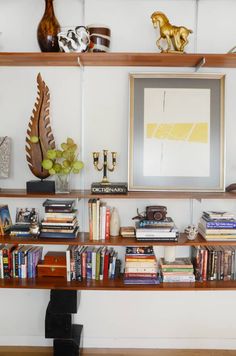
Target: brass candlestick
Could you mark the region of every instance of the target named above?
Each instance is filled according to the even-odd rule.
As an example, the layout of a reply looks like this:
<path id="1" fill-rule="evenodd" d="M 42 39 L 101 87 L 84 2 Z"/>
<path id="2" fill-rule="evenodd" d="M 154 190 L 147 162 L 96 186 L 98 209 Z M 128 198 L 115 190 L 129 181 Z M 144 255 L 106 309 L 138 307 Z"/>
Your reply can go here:
<path id="1" fill-rule="evenodd" d="M 107 177 L 107 172 L 113 172 L 115 168 L 116 164 L 116 157 L 117 153 L 115 152 L 111 152 L 112 157 L 112 161 L 111 168 L 108 164 L 108 150 L 103 150 L 103 163 L 101 167 L 97 166 L 99 165 L 99 157 L 100 153 L 98 152 L 93 152 L 93 164 L 96 170 L 101 171 L 103 170 L 103 178 L 101 182 L 101 184 L 110 184 Z"/>

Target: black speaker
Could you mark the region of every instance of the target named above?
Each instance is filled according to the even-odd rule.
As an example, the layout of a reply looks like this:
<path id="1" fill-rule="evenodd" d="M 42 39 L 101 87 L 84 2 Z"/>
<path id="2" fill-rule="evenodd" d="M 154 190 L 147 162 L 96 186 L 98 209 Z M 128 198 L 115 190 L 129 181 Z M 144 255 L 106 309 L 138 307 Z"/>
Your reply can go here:
<path id="1" fill-rule="evenodd" d="M 69 338 L 69 339 L 73 337 L 72 326 L 72 315 L 67 313 L 66 314 L 56 313 L 52 313 L 51 314 L 50 301 L 46 311 L 45 324 L 45 338 Z"/>
<path id="2" fill-rule="evenodd" d="M 73 290 L 51 290 L 50 299 L 50 312 L 53 313 L 70 313 L 74 314 L 77 313 L 79 301 L 78 294 L 78 292 Z"/>
<path id="3" fill-rule="evenodd" d="M 54 347 L 54 356 L 79 356 L 80 354 L 80 342 L 82 330 L 83 326 L 74 324 L 73 327 L 73 338 L 69 339 L 54 339 L 53 345 Z"/>

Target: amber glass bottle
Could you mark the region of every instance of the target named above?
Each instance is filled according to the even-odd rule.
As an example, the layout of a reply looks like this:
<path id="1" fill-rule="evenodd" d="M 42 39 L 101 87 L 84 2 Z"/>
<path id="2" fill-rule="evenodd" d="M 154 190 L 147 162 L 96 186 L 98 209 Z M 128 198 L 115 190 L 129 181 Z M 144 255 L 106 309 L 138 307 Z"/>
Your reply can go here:
<path id="1" fill-rule="evenodd" d="M 42 52 L 59 52 L 59 47 L 57 35 L 60 31 L 60 25 L 56 17 L 55 17 L 53 5 L 53 0 L 45 0 L 45 11 L 43 16 L 38 26 L 37 32 L 37 36 L 39 45 Z"/>

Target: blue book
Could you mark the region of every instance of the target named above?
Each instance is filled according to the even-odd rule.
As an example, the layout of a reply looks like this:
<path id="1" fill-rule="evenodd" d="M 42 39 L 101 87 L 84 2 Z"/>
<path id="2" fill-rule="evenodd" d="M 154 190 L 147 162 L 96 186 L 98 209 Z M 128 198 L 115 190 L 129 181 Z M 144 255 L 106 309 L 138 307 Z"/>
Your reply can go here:
<path id="1" fill-rule="evenodd" d="M 93 246 L 89 246 L 87 250 L 86 267 L 86 278 L 88 279 L 92 279 L 92 252 L 94 247 Z"/>
<path id="2" fill-rule="evenodd" d="M 147 278 L 143 277 L 145 278 L 124 278 L 124 284 L 153 284 L 157 285 L 155 284 L 160 284 L 160 282 L 158 278 Z"/>
<path id="3" fill-rule="evenodd" d="M 224 228 L 231 229 L 236 229 L 236 220 L 234 219 L 209 219 L 205 217 L 202 217 L 200 220 L 201 224 L 206 228 L 220 229 Z"/>

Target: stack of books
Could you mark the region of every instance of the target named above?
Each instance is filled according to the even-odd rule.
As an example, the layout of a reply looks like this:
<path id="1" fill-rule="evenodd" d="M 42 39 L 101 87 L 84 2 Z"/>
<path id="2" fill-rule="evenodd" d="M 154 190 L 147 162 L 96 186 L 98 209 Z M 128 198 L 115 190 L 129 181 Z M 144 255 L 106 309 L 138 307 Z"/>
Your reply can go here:
<path id="1" fill-rule="evenodd" d="M 48 199 L 42 204 L 45 208 L 45 214 L 44 218 L 41 223 L 41 229 L 39 237 L 42 238 L 75 238 L 78 234 L 79 226 L 78 221 L 76 215 L 75 204 L 75 200 L 54 200 Z"/>
<path id="2" fill-rule="evenodd" d="M 201 218 L 199 222 L 198 229 L 199 233 L 208 241 L 236 241 L 236 222 L 235 215 L 229 212 L 223 211 L 204 211 Z"/>
<path id="3" fill-rule="evenodd" d="M 92 240 L 109 240 L 110 238 L 110 224 L 111 212 L 110 207 L 107 206 L 106 202 L 101 201 L 98 197 L 94 199 L 89 199 L 88 204 L 89 227 L 89 239 Z"/>
<path id="4" fill-rule="evenodd" d="M 202 246 L 193 246 L 192 249 L 192 258 L 196 280 L 200 281 L 213 280 L 235 280 L 236 276 L 235 271 L 235 247 L 229 246 L 210 246 L 206 247 Z"/>
<path id="5" fill-rule="evenodd" d="M 99 280 L 114 279 L 118 277 L 120 273 L 121 262 L 118 258 L 118 253 L 112 247 L 108 248 L 105 246 L 101 247 L 72 245 L 67 248 L 66 257 L 67 281 L 78 280 L 76 281 L 89 280 Z"/>
<path id="6" fill-rule="evenodd" d="M 162 241 L 160 242 L 169 241 L 178 241 L 179 232 L 174 223 L 173 219 L 171 217 L 167 217 L 163 220 L 142 220 L 136 223 L 136 239 L 139 241 L 145 241 L 149 240 L 154 241 Z"/>
<path id="7" fill-rule="evenodd" d="M 195 278 L 193 265 L 190 259 L 190 258 L 185 257 L 187 258 L 176 258 L 175 261 L 171 262 L 165 261 L 164 257 L 160 259 L 160 271 L 163 283 L 164 282 L 195 282 Z"/>
<path id="8" fill-rule="evenodd" d="M 156 258 L 154 253 L 153 246 L 143 247 L 135 247 L 131 246 L 126 248 L 125 262 L 124 279 L 124 284 L 159 284 L 159 280 L 157 276 L 157 269 L 158 267 Z"/>

